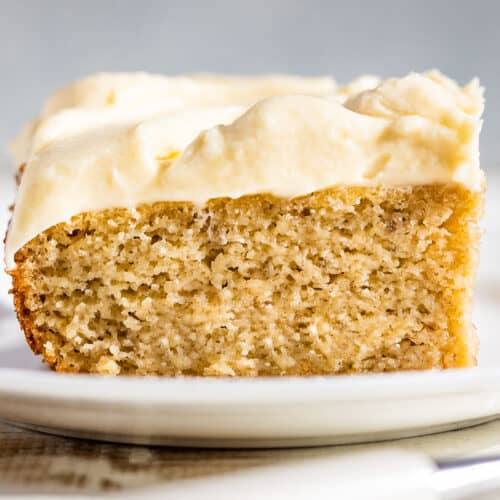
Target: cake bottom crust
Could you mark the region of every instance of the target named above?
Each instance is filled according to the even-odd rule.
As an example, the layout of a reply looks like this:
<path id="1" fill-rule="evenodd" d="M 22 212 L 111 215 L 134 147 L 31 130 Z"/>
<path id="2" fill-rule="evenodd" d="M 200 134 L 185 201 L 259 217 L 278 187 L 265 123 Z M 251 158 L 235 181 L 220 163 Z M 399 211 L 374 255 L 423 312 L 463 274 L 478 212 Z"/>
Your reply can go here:
<path id="1" fill-rule="evenodd" d="M 16 269 L 12 271 L 14 300 L 18 317 L 32 350 L 57 371 L 108 374 L 235 376 L 328 374 L 459 367 L 475 365 L 477 343 L 470 317 L 477 258 L 482 195 L 455 184 L 393 188 L 373 187 L 336 187 L 290 200 L 262 194 L 234 199 L 214 199 L 201 208 L 190 203 L 161 202 L 139 206 L 136 210 L 115 209 L 83 213 L 40 234 L 16 253 Z"/>

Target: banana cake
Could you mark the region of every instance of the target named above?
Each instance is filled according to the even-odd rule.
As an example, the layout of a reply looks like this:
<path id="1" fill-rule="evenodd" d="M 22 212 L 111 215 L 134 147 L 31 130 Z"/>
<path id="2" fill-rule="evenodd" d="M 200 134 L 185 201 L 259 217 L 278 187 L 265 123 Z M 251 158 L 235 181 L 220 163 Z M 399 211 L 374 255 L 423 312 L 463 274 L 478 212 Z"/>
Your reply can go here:
<path id="1" fill-rule="evenodd" d="M 5 256 L 18 318 L 30 347 L 56 371 L 101 374 L 237 376 L 338 374 L 473 366 L 476 362 L 477 342 L 470 316 L 478 256 L 479 226 L 485 182 L 480 166 L 478 141 L 483 105 L 482 89 L 476 79 L 462 87 L 436 71 L 380 81 L 368 76 L 341 88 L 330 78 L 301 78 L 288 76 L 240 77 L 205 75 L 174 77 L 140 74 L 100 74 L 77 82 L 52 95 L 37 118 L 24 129 L 11 149 L 20 168 L 18 191 L 6 240 Z"/>

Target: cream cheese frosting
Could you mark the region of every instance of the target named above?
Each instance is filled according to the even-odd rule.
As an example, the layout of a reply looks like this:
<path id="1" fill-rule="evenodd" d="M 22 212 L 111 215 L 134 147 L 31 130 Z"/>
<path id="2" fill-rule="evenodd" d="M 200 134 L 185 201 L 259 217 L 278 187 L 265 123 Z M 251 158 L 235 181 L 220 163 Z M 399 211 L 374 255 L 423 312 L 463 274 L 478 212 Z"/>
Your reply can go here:
<path id="1" fill-rule="evenodd" d="M 189 201 L 200 204 L 217 197 L 232 197 L 265 192 L 285 197 L 299 196 L 334 185 L 386 185 L 390 186 L 458 182 L 472 190 L 481 190 L 483 175 L 479 166 L 478 138 L 483 106 L 482 90 L 476 79 L 462 88 L 436 71 L 381 81 L 367 77 L 335 91 L 333 80 L 277 77 L 252 78 L 200 76 L 168 82 L 144 75 L 138 76 L 139 90 L 130 90 L 121 74 L 112 86 L 107 75 L 85 80 L 51 98 L 39 119 L 25 138 L 24 154 L 27 160 L 6 242 L 6 264 L 13 269 L 15 252 L 39 233 L 82 212 L 117 207 L 133 208 L 143 203 L 158 201 Z"/>
<path id="2" fill-rule="evenodd" d="M 326 77 L 304 78 L 286 75 L 269 75 L 254 77 L 246 77 L 205 74 L 171 77 L 141 73 L 102 73 L 85 78 L 61 89 L 48 98 L 38 118 L 26 126 L 13 143 L 10 148 L 16 162 L 20 164 L 26 161 L 31 153 L 56 138 L 60 138 L 103 125 L 124 122 L 131 123 L 188 106 L 199 107 L 234 105 L 249 106 L 264 98 L 282 94 L 335 95 L 336 85 L 332 78 Z M 368 89 L 374 82 L 373 77 L 352 81 L 355 89 Z M 350 94 L 350 88 L 345 87 L 341 92 L 342 96 Z"/>

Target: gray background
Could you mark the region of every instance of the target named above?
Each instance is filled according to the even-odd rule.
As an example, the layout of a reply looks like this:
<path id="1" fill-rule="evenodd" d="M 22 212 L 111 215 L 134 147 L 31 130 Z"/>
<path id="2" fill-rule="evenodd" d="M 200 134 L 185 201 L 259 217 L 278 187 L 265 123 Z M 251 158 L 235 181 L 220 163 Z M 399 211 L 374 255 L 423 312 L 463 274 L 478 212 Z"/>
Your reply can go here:
<path id="1" fill-rule="evenodd" d="M 500 147 L 496 138 L 500 123 L 498 105 L 500 101 L 500 31 L 499 26 L 500 2 L 496 0 L 402 0 L 284 1 L 280 0 L 216 1 L 89 0 L 83 1 L 43 0 L 0 0 L 0 110 L 0 143 L 5 144 L 25 121 L 37 112 L 45 96 L 55 88 L 84 75 L 97 71 L 142 70 L 174 74 L 181 72 L 212 71 L 236 73 L 289 72 L 304 74 L 331 74 L 342 83 L 362 73 L 395 76 L 436 67 L 463 83 L 478 75 L 487 89 L 487 109 L 482 140 L 482 163 L 489 173 L 497 169 Z M 2 168 L 7 168 L 8 162 L 2 161 Z"/>

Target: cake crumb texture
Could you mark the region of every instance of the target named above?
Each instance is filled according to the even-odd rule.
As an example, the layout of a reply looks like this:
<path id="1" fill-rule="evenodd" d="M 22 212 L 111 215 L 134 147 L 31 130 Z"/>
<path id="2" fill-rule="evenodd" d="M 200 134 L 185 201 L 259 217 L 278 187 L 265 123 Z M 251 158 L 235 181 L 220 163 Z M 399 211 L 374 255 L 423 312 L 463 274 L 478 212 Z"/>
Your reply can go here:
<path id="1" fill-rule="evenodd" d="M 454 184 L 402 187 L 336 187 L 291 199 L 261 194 L 234 199 L 218 198 L 201 207 L 187 202 L 161 202 L 141 205 L 135 211 L 121 208 L 82 213 L 39 234 L 15 253 L 16 268 L 12 271 L 15 308 L 30 346 L 56 371 L 110 374 L 204 375 L 209 376 L 307 375 L 474 366 L 476 359 L 476 338 L 470 316 L 479 240 L 477 221 L 482 209 L 482 194 Z"/>

